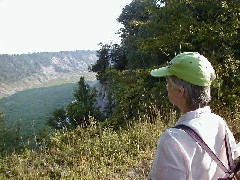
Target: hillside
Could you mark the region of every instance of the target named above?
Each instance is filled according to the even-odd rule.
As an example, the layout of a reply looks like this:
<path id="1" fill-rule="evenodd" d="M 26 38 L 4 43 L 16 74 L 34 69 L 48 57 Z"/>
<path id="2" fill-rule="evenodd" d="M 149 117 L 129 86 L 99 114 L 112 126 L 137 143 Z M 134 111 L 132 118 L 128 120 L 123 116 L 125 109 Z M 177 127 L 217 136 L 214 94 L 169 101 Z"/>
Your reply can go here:
<path id="1" fill-rule="evenodd" d="M 84 50 L 79 50 L 77 51 L 72 51 L 50 52 L 46 52 L 27 54 L 20 54 L 10 55 L 6 54 L 0 55 L 0 98 L 14 93 L 21 90 L 38 86 L 54 81 L 60 80 L 61 81 L 70 81 L 73 79 L 79 79 L 79 76 L 84 76 L 88 79 L 92 79 L 95 77 L 93 73 L 88 72 L 88 66 L 89 66 L 97 61 L 96 51 Z"/>

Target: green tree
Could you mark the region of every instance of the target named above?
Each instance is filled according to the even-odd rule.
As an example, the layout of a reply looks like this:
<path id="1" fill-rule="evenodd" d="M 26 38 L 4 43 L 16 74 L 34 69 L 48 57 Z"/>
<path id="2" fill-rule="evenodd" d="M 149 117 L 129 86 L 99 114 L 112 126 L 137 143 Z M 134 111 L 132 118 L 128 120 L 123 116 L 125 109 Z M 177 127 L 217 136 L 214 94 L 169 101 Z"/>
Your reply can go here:
<path id="1" fill-rule="evenodd" d="M 165 87 L 165 82 L 159 81 L 155 78 L 151 77 L 148 70 L 132 70 L 118 71 L 113 69 L 106 71 L 105 75 L 107 80 L 107 84 L 106 86 L 108 98 L 108 103 L 106 106 L 106 113 L 108 117 L 105 123 L 116 129 L 126 126 L 133 122 L 140 121 L 148 121 L 155 122 L 158 115 L 159 109 L 162 114 L 160 115 L 163 116 L 162 121 L 167 123 L 173 119 L 166 118 L 170 116 L 162 113 L 163 112 L 168 112 L 171 114 L 173 110 L 172 105 L 168 102 L 166 89 Z M 158 90 L 161 89 L 161 91 Z"/>
<path id="2" fill-rule="evenodd" d="M 151 52 L 149 53 L 145 51 L 142 51 L 139 45 L 140 45 L 141 40 L 145 38 L 146 35 L 142 28 L 149 20 L 152 14 L 154 8 L 156 8 L 156 1 L 152 0 L 133 0 L 130 4 L 125 7 L 119 17 L 118 20 L 122 25 L 123 23 L 124 28 L 120 29 L 120 32 L 122 40 L 122 45 L 126 50 L 127 66 L 129 69 L 144 68 L 150 67 L 152 64 L 152 59 L 156 59 L 156 55 Z"/>
<path id="3" fill-rule="evenodd" d="M 101 49 L 97 51 L 97 55 L 98 59 L 96 63 L 89 68 L 92 71 L 97 73 L 96 77 L 97 77 L 98 80 L 100 80 L 100 82 L 104 82 L 103 74 L 105 73 L 106 67 L 107 69 L 110 65 L 111 61 L 110 53 L 111 47 L 112 46 L 108 44 L 104 44 L 100 43 Z"/>
<path id="4" fill-rule="evenodd" d="M 124 47 L 117 44 L 113 44 L 115 45 L 112 45 L 111 52 L 110 52 L 112 67 L 117 70 L 120 70 L 121 71 L 126 69 L 127 67 L 127 66 L 126 49 Z"/>
<path id="5" fill-rule="evenodd" d="M 197 51 L 213 59 L 211 60 L 217 62 L 222 62 L 229 56 L 235 59 L 239 57 L 239 27 L 240 23 L 239 18 L 240 5 L 239 0 L 235 1 L 230 1 L 208 0 L 202 1 L 194 0 L 190 1 L 186 0 L 175 0 L 157 1 L 149 0 L 145 1 L 139 0 L 134 0 L 129 5 L 124 8 L 118 19 L 124 26 L 121 30 L 122 44 L 127 50 L 126 57 L 127 55 L 128 63 L 130 69 L 150 67 L 153 65 L 158 65 L 163 63 L 170 59 L 180 52 L 187 51 Z"/>
<path id="6" fill-rule="evenodd" d="M 19 151 L 23 150 L 24 146 L 26 147 L 23 142 L 21 138 L 21 132 L 20 134 L 21 129 L 21 125 L 19 121 L 13 124 L 11 124 L 11 126 L 7 123 L 5 118 L 4 111 L 2 110 L 0 110 L 0 156 L 3 155 L 9 154 L 15 151 L 16 152 L 21 152 Z"/>
<path id="7" fill-rule="evenodd" d="M 5 148 L 6 144 L 5 145 L 6 137 L 6 129 L 5 118 L 4 114 L 2 110 L 0 110 L 0 154 L 2 154 Z"/>
<path id="8" fill-rule="evenodd" d="M 67 115 L 69 118 L 70 123 L 75 126 L 77 125 L 81 125 L 86 126 L 90 124 L 91 117 L 93 117 L 97 120 L 101 120 L 101 114 L 98 107 L 96 105 L 96 101 L 97 93 L 95 88 L 91 88 L 88 84 L 86 84 L 84 77 L 81 77 L 79 82 L 78 83 L 78 89 L 76 90 L 74 95 L 75 99 L 72 103 L 69 104 L 67 108 Z"/>
<path id="9" fill-rule="evenodd" d="M 53 113 L 53 117 L 52 117 L 49 119 L 47 124 L 51 127 L 58 129 L 67 128 L 71 127 L 71 125 L 69 121 L 68 120 L 67 114 L 64 108 L 57 108 Z"/>
<path id="10" fill-rule="evenodd" d="M 202 1 L 196 0 L 174 0 L 152 1 L 134 0 L 129 5 L 124 8 L 118 19 L 124 26 L 120 31 L 122 39 L 122 48 L 127 49 L 126 54 L 129 69 L 145 68 L 147 67 L 158 66 L 172 59 L 178 53 L 186 51 L 196 51 L 206 56 L 216 68 L 219 82 L 221 87 L 221 91 L 227 92 L 232 91 L 228 96 L 221 96 L 225 101 L 234 102 L 237 97 L 239 97 L 238 90 L 240 85 L 239 76 L 239 58 L 240 60 L 239 37 L 240 21 L 239 17 L 240 11 L 240 0 L 232 1 L 206 0 Z"/>

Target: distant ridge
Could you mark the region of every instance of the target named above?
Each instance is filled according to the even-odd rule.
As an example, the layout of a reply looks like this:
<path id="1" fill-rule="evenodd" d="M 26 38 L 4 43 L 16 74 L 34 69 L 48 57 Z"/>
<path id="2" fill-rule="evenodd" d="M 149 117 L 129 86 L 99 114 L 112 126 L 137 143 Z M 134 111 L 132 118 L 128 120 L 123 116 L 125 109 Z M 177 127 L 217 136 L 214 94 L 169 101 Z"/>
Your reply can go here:
<path id="1" fill-rule="evenodd" d="M 4 96 L 9 95 L 16 92 L 27 88 L 31 88 L 35 86 L 58 80 L 70 80 L 73 78 L 78 78 L 81 76 L 85 76 L 87 80 L 91 79 L 95 77 L 93 73 L 88 72 L 88 67 L 96 62 L 97 58 L 96 51 L 88 50 L 77 50 L 75 51 L 46 52 L 31 53 L 27 54 L 15 54 L 11 55 L 5 54 L 0 55 L 0 98 Z"/>

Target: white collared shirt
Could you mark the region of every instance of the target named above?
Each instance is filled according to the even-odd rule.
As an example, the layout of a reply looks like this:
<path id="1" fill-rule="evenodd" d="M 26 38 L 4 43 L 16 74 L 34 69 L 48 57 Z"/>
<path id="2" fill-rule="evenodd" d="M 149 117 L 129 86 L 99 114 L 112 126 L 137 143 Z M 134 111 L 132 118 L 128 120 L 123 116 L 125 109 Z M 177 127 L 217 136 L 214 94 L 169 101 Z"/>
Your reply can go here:
<path id="1" fill-rule="evenodd" d="M 217 165 L 211 158 L 196 142 L 191 136 L 182 130 L 174 128 L 169 128 L 162 134 L 158 141 L 157 149 L 150 174 L 150 178 L 154 180 L 156 179 L 161 180 L 216 180 L 220 177 L 224 177 L 225 174 Z M 232 133 L 231 133 L 224 120 L 219 116 L 211 112 L 210 107 L 206 105 L 206 107 L 197 109 L 197 110 L 189 112 L 181 116 L 176 125 L 181 124 L 187 125 L 193 129 L 205 142 L 209 147 L 218 157 L 222 161 L 226 167 L 228 167 L 228 163 L 226 155 L 226 150 L 224 141 L 225 133 L 225 129 L 228 132 L 230 145 L 233 152 L 234 160 L 238 155 L 236 152 L 236 143 Z"/>

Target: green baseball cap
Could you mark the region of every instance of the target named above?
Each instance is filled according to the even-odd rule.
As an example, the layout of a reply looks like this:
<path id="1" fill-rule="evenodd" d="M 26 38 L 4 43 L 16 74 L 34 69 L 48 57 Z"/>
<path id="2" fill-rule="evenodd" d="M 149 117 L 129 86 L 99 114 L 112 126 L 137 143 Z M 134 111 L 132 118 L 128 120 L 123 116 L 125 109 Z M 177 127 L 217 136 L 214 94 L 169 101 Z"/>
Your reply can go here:
<path id="1" fill-rule="evenodd" d="M 150 74 L 155 77 L 159 77 L 170 76 L 174 75 L 175 76 L 192 84 L 200 86 L 210 86 L 212 81 L 215 79 L 215 72 L 210 62 L 202 55 L 201 55 L 197 52 L 183 52 L 185 53 L 181 53 L 176 56 L 169 62 L 167 67 L 164 67 L 157 69 L 152 70 Z"/>

